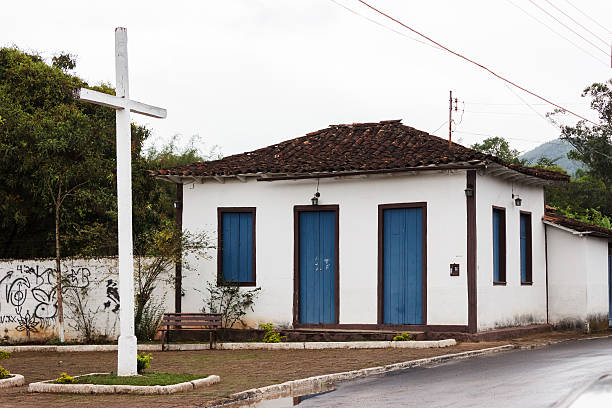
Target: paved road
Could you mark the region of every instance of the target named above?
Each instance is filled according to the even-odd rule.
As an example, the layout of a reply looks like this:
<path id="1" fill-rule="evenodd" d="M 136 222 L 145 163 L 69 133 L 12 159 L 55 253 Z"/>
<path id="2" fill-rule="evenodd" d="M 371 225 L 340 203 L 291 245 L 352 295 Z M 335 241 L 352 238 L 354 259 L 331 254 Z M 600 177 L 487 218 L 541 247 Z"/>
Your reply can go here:
<path id="1" fill-rule="evenodd" d="M 454 408 L 469 407 L 517 407 L 521 408 L 554 406 L 570 394 L 592 382 L 604 374 L 612 374 L 612 338 L 567 342 L 540 349 L 507 352 L 495 355 L 454 362 L 427 368 L 417 368 L 383 377 L 365 379 L 343 384 L 335 391 L 306 399 L 299 404 L 299 408 L 316 407 L 450 407 Z"/>

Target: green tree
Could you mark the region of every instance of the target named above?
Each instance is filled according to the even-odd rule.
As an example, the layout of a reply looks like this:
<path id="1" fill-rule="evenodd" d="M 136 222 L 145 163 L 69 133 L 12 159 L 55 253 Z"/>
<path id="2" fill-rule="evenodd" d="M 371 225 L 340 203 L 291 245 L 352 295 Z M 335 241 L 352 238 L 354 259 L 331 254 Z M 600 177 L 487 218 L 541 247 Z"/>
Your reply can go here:
<path id="1" fill-rule="evenodd" d="M 525 164 L 525 161 L 519 158 L 520 152 L 514 149 L 511 149 L 508 142 L 503 137 L 489 137 L 491 138 L 484 139 L 482 143 L 476 143 L 471 146 L 472 149 L 479 151 L 483 153 L 495 156 L 509 163 L 521 164 Z"/>
<path id="2" fill-rule="evenodd" d="M 568 141 L 576 149 L 568 154 L 569 159 L 580 160 L 588 166 L 588 173 L 601 179 L 609 190 L 612 185 L 612 79 L 605 83 L 595 83 L 583 90 L 582 97 L 591 97 L 591 108 L 597 112 L 599 124 L 591 125 L 582 119 L 574 126 L 561 125 L 561 138 Z M 550 117 L 563 113 L 557 110 Z"/>

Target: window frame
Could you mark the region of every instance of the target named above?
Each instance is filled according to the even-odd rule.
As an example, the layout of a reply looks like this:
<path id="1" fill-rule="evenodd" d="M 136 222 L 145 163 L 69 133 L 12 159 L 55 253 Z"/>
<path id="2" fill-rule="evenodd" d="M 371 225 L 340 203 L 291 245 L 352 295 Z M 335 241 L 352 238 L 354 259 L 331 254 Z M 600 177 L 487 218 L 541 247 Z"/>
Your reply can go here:
<path id="1" fill-rule="evenodd" d="M 519 226 L 519 246 L 520 254 L 519 259 L 520 261 L 519 265 L 519 269 L 521 285 L 528 286 L 533 285 L 533 232 L 532 234 L 533 226 L 532 222 L 533 220 L 532 213 L 528 211 L 520 211 Z M 522 267 L 522 249 L 520 243 L 521 238 L 521 234 L 520 230 L 523 216 L 527 216 L 529 221 L 528 228 L 526 232 L 527 246 L 526 251 L 526 267 L 525 280 L 523 280 Z"/>
<path id="2" fill-rule="evenodd" d="M 497 206 L 492 206 L 492 219 L 491 217 L 492 225 L 491 224 L 492 232 L 492 251 L 493 285 L 505 286 L 507 283 L 507 248 L 506 241 L 507 237 L 506 222 L 506 208 Z M 499 231 L 499 274 L 498 272 L 499 280 L 495 280 L 495 234 L 494 219 L 496 211 L 497 212 L 501 213 Z"/>
<path id="3" fill-rule="evenodd" d="M 256 286 L 256 207 L 217 207 L 217 214 L 218 223 L 217 233 L 217 286 Z M 252 281 L 234 282 L 226 282 L 223 275 L 223 215 L 226 213 L 250 213 L 252 216 Z"/>

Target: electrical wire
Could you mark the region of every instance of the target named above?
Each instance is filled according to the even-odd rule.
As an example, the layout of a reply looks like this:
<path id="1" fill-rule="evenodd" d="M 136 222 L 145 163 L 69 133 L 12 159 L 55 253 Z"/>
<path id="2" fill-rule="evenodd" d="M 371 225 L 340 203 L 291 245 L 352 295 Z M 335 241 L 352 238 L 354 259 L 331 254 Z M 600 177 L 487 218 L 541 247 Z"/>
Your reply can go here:
<path id="1" fill-rule="evenodd" d="M 606 31 L 610 34 L 612 34 L 612 32 L 601 24 L 591 17 L 567 0 L 564 1 L 567 3 L 576 10 L 583 15 L 589 19 L 597 25 Z"/>
<path id="2" fill-rule="evenodd" d="M 558 36 L 565 40 L 571 44 L 575 47 L 591 57 L 605 65 L 607 68 L 608 63 L 585 49 L 551 27 L 547 24 L 531 14 L 521 7 L 510 0 L 505 0 L 509 3 L 520 10 L 529 17 L 547 28 L 552 32 Z"/>
<path id="3" fill-rule="evenodd" d="M 557 128 L 559 127 L 555 125 L 543 115 L 534 108 L 511 88 L 506 84 L 504 84 L 508 90 L 514 94 L 517 98 L 537 115 L 550 124 Z"/>
<path id="4" fill-rule="evenodd" d="M 584 26 L 566 13 L 561 9 L 548 0 L 543 0 L 545 1 L 558 11 L 564 15 L 575 23 L 586 31 L 602 42 L 607 46 L 609 45 L 608 42 L 603 39 Z"/>
<path id="5" fill-rule="evenodd" d="M 412 40 L 437 50 L 441 50 L 441 48 L 437 47 L 426 42 L 412 37 L 400 31 L 394 29 L 366 16 L 361 14 L 347 6 L 335 0 L 329 0 L 333 3 L 341 7 L 355 15 L 356 15 L 381 27 Z"/>
<path id="6" fill-rule="evenodd" d="M 550 17 L 578 36 L 604 54 L 609 57 L 610 56 L 607 51 L 604 50 L 586 38 L 558 19 L 553 15 L 539 5 L 533 0 L 527 0 L 531 3 Z"/>
<path id="7" fill-rule="evenodd" d="M 428 133 L 430 134 L 434 134 L 439 130 L 445 125 L 448 123 L 448 120 L 446 121 L 440 125 L 437 129 L 431 132 Z"/>
<path id="8" fill-rule="evenodd" d="M 508 83 L 537 98 L 567 112 L 580 119 L 597 126 L 597 123 L 593 122 L 582 116 L 577 114 L 572 111 L 557 104 L 515 83 L 496 73 L 487 67 L 448 48 L 436 41 L 403 23 L 402 22 L 372 6 L 363 0 L 356 0 L 364 5 L 398 24 L 406 28 L 436 45 L 450 53 L 475 65 L 490 73 L 492 75 L 503 81 Z"/>

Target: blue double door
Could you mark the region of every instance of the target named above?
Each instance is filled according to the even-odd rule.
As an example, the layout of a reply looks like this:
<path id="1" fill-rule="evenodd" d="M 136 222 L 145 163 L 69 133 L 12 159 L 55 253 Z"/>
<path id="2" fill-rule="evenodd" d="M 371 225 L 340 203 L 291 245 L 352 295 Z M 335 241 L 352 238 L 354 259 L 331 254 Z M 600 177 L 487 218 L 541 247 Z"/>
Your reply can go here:
<path id="1" fill-rule="evenodd" d="M 314 211 L 310 210 L 298 211 L 296 217 L 298 232 L 297 236 L 299 240 L 297 244 L 299 287 L 297 296 L 299 300 L 298 311 L 298 319 L 301 324 L 331 324 L 338 323 L 337 299 L 338 295 L 337 279 L 338 273 L 338 252 L 337 209 Z"/>
<path id="2" fill-rule="evenodd" d="M 379 293 L 380 301 L 379 321 L 384 324 L 407 325 L 416 325 L 425 324 L 423 305 L 424 297 L 424 258 L 425 254 L 424 233 L 425 207 L 385 208 L 390 206 L 381 206 L 380 221 L 382 225 L 381 243 L 380 248 L 382 289 Z"/>

